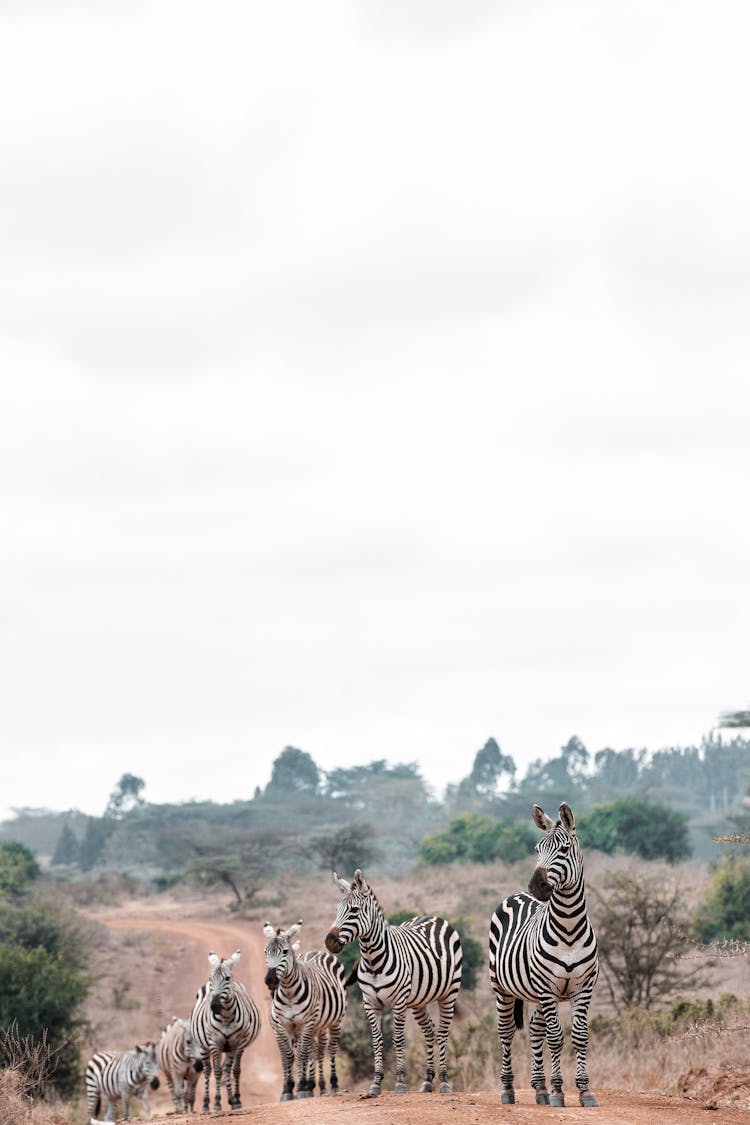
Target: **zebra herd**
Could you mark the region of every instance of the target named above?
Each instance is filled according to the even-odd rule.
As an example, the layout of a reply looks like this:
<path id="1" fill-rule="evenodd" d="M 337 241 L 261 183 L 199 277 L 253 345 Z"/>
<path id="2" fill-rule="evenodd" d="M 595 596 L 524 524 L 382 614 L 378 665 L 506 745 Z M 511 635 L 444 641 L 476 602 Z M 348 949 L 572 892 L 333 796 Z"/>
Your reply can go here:
<path id="1" fill-rule="evenodd" d="M 347 980 L 337 956 L 349 942 L 359 940 L 360 954 L 356 974 L 372 1036 L 375 1073 L 368 1094 L 380 1095 L 384 1075 L 382 1022 L 385 1009 L 391 1009 L 396 1063 L 395 1092 L 406 1092 L 404 1025 L 409 1008 L 423 1033 L 426 1047 L 425 1077 L 420 1091 L 433 1092 L 437 1049 L 439 1092 L 449 1093 L 447 1042 L 461 981 L 462 953 L 459 935 L 447 920 L 435 915 L 414 917 L 398 925 L 389 924 L 374 891 L 358 868 L 351 883 L 333 874 L 342 897 L 325 941 L 327 952 L 313 951 L 300 956 L 296 938 L 301 920 L 286 929 L 265 923 L 266 985 L 270 991 L 269 1021 L 277 1041 L 283 1073 L 282 1101 L 325 1092 L 324 1059 L 329 1056 L 331 1094 L 337 1094 L 336 1054 L 346 1007 Z M 596 939 L 586 909 L 582 856 L 571 809 L 563 802 L 556 823 L 534 804 L 533 821 L 543 833 L 528 891 L 510 895 L 493 912 L 489 935 L 489 978 L 494 991 L 502 1059 L 500 1077 L 503 1103 L 515 1103 L 511 1051 L 515 1029 L 523 1026 L 524 1001 L 534 1006 L 529 1023 L 531 1078 L 538 1105 L 564 1106 L 561 1060 L 563 1032 L 558 1013 L 559 1001 L 570 1001 L 572 1017 L 571 1035 L 576 1054 L 576 1082 L 581 1106 L 596 1106 L 587 1071 L 588 1009 L 598 971 Z M 120 1101 L 126 1117 L 131 1099 L 138 1098 L 149 1116 L 147 1086 L 158 1087 L 160 1069 L 165 1073 L 176 1111 L 193 1110 L 200 1071 L 206 1080 L 202 1111 L 210 1109 L 210 1078 L 214 1071 L 214 1112 L 221 1112 L 221 1088 L 225 1088 L 230 1109 L 241 1108 L 239 1085 L 242 1053 L 258 1036 L 262 1020 L 257 1005 L 231 973 L 241 952 L 224 959 L 209 953 L 210 973 L 187 1020 L 175 1018 L 156 1043 L 141 1044 L 128 1052 L 100 1051 L 88 1063 L 85 1074 L 89 1117 L 93 1124 L 108 1099 L 107 1121 Z M 551 1093 L 546 1086 L 543 1053 L 545 1037 L 551 1057 Z M 438 1009 L 437 1029 L 427 1008 L 433 1002 Z"/>

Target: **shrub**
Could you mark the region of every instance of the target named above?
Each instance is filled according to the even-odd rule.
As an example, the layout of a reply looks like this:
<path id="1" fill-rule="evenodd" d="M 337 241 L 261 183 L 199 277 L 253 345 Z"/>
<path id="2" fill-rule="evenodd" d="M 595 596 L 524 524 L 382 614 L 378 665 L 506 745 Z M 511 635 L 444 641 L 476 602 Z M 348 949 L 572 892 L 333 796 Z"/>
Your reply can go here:
<path id="1" fill-rule="evenodd" d="M 488 816 L 471 813 L 467 813 L 451 821 L 443 833 L 425 837 L 419 847 L 419 858 L 424 864 L 432 865 L 456 862 L 477 862 L 486 863 L 501 859 L 508 863 L 513 863 L 533 853 L 536 843 L 536 836 L 528 826 L 512 820 L 496 820 Z"/>
<path id="2" fill-rule="evenodd" d="M 37 878 L 40 872 L 39 866 L 33 854 L 28 847 L 15 841 L 7 841 L 0 844 L 0 894 L 10 899 L 19 899 L 28 889 L 30 882 Z"/>
<path id="3" fill-rule="evenodd" d="M 697 933 L 701 941 L 709 941 L 718 938 L 745 940 L 750 938 L 750 861 L 729 856 L 720 860 L 710 882 L 707 895 L 697 909 L 695 923 Z"/>
<path id="4" fill-rule="evenodd" d="M 689 857 L 691 850 L 689 842 L 687 817 L 665 805 L 632 798 L 624 798 L 607 805 L 598 807 L 578 818 L 578 834 L 583 847 L 596 849 L 609 854 L 620 852 L 637 854 L 645 859 L 663 858 L 672 863 Z"/>

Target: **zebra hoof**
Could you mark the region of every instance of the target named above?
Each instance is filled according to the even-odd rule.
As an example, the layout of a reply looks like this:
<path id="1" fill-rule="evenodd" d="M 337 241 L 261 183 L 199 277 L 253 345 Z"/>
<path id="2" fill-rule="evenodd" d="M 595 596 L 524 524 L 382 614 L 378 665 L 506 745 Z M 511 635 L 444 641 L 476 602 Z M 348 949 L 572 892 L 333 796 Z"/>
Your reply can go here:
<path id="1" fill-rule="evenodd" d="M 452 1093 L 452 1088 L 450 1084 L 446 1081 L 441 1081 L 439 1088 L 439 1092 L 442 1094 L 448 1094 Z"/>
<path id="2" fill-rule="evenodd" d="M 581 1091 L 579 1095 L 579 1100 L 582 1107 L 594 1107 L 598 1105 L 597 1099 L 595 1097 L 590 1091 Z"/>
<path id="3" fill-rule="evenodd" d="M 397 1082 L 394 1087 L 394 1092 L 397 1094 L 406 1094 L 407 1090 L 406 1084 L 402 1082 Z"/>
<path id="4" fill-rule="evenodd" d="M 284 1102 L 288 1101 L 293 1100 L 293 1095 L 288 1092 L 284 1092 L 280 1098 L 280 1102 Z"/>
<path id="5" fill-rule="evenodd" d="M 501 1104 L 515 1104 L 515 1094 L 513 1090 L 503 1090 L 501 1097 Z"/>
<path id="6" fill-rule="evenodd" d="M 379 1096 L 381 1093 L 381 1085 L 378 1083 L 372 1083 L 368 1091 L 368 1095 L 372 1097 Z"/>
<path id="7" fill-rule="evenodd" d="M 420 1088 L 420 1092 L 425 1093 L 433 1093 L 433 1083 L 428 1080 L 423 1082 Z"/>
<path id="8" fill-rule="evenodd" d="M 549 1105 L 555 1107 L 564 1107 L 565 1103 L 564 1094 L 561 1092 L 557 1093 L 552 1093 L 549 1098 Z"/>
<path id="9" fill-rule="evenodd" d="M 536 1094 L 536 1105 L 550 1105 L 550 1095 L 546 1092 L 538 1091 Z"/>

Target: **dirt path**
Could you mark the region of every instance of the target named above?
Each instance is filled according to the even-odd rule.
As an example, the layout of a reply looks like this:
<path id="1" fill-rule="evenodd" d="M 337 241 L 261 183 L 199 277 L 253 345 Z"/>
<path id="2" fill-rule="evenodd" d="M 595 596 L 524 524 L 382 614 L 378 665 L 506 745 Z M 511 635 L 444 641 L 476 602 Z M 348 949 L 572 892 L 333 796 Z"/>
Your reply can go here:
<path id="1" fill-rule="evenodd" d="M 165 951 L 164 971 L 157 994 L 151 999 L 155 1012 L 186 1015 L 198 986 L 208 978 L 207 954 L 212 949 L 224 957 L 239 947 L 243 953 L 237 967 L 237 978 L 246 984 L 261 1009 L 264 1022 L 259 1038 L 244 1055 L 241 1088 L 244 1110 L 203 1117 L 174 1115 L 166 1086 L 150 1096 L 155 1120 L 169 1113 L 169 1125 L 197 1125 L 198 1120 L 231 1120 L 236 1125 L 475 1125 L 497 1125 L 498 1121 L 526 1125 L 539 1122 L 600 1123 L 623 1125 L 652 1125 L 656 1122 L 683 1125 L 750 1125 L 750 1109 L 708 1109 L 686 1099 L 649 1093 L 596 1089 L 600 1107 L 584 1110 L 577 1105 L 576 1091 L 569 1091 L 570 1106 L 564 1108 L 536 1107 L 532 1090 L 518 1090 L 516 1106 L 501 1106 L 498 1092 L 458 1093 L 450 1096 L 385 1093 L 375 1100 L 358 1093 L 279 1104 L 281 1070 L 276 1045 L 267 1018 L 268 1001 L 264 982 L 264 939 L 257 924 L 166 916 L 162 911 L 153 913 L 141 908 L 137 914 L 125 911 L 97 912 L 94 916 L 109 929 L 120 931 L 145 931 L 159 939 Z M 197 1107 L 202 1102 L 203 1080 L 199 1081 Z M 174 1002 L 186 1009 L 171 1013 Z"/>

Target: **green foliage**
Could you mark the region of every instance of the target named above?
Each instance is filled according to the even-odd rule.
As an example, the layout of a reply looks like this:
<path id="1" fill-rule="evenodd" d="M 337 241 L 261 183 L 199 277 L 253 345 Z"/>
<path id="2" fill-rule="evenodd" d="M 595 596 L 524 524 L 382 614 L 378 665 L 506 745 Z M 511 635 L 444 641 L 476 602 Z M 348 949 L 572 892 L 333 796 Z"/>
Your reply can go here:
<path id="1" fill-rule="evenodd" d="M 691 851 L 688 834 L 688 820 L 686 816 L 665 805 L 632 798 L 624 798 L 609 805 L 597 807 L 577 819 L 578 834 L 583 847 L 595 849 L 611 854 L 621 852 L 636 854 L 645 859 L 663 858 L 672 863 L 689 858 Z"/>
<path id="2" fill-rule="evenodd" d="M 471 991 L 476 990 L 478 971 L 486 965 L 486 954 L 484 945 L 471 936 L 468 930 L 468 924 L 463 917 L 459 917 L 452 924 L 460 936 L 463 955 L 461 989 Z"/>
<path id="3" fill-rule="evenodd" d="M 695 924 L 697 933 L 701 941 L 726 938 L 744 940 L 750 939 L 750 860 L 728 856 L 720 860 L 710 882 L 707 895 L 697 909 Z"/>
<path id="4" fill-rule="evenodd" d="M 21 898 L 28 890 L 30 883 L 37 878 L 40 872 L 39 866 L 33 854 L 27 846 L 15 841 L 0 842 L 0 895 L 13 900 Z"/>
<path id="5" fill-rule="evenodd" d="M 460 782 L 454 795 L 459 801 L 482 800 L 495 794 L 502 780 L 512 781 L 516 771 L 516 766 L 512 757 L 503 754 L 495 738 L 489 738 L 482 748 L 476 753 L 470 775 Z"/>
<path id="6" fill-rule="evenodd" d="M 419 860 L 428 865 L 445 864 L 455 862 L 490 862 L 499 859 L 512 863 L 533 853 L 536 843 L 536 836 L 528 825 L 508 820 L 496 820 L 490 817 L 473 813 L 467 813 L 451 821 L 444 832 L 425 837 L 419 847 Z"/>
<path id="7" fill-rule="evenodd" d="M 62 913 L 42 904 L 20 908 L 8 907 L 0 910 L 0 1029 L 11 1034 L 9 1041 L 25 1039 L 50 1052 L 55 1067 L 50 1081 L 63 1093 L 72 1093 L 79 1081 L 79 1037 L 82 1021 L 80 1010 L 89 988 L 89 981 L 85 970 L 87 952 L 85 940 L 74 921 Z"/>
<path id="8" fill-rule="evenodd" d="M 86 823 L 85 831 L 79 846 L 79 865 L 83 871 L 88 871 L 103 861 L 105 848 L 116 828 L 117 821 L 109 817 L 88 817 Z"/>

